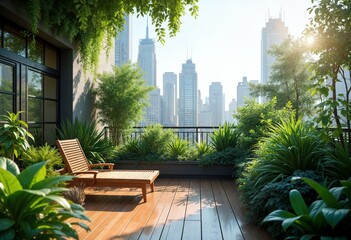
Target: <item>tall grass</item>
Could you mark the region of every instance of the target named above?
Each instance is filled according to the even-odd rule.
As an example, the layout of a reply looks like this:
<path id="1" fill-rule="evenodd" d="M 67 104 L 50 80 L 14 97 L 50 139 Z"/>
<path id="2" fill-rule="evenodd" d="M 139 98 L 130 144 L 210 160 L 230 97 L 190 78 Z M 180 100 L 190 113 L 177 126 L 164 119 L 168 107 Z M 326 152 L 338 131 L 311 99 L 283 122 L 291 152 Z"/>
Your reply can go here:
<path id="1" fill-rule="evenodd" d="M 222 126 L 219 126 L 218 130 L 216 130 L 213 134 L 211 138 L 211 144 L 214 149 L 219 152 L 224 150 L 229 147 L 233 148 L 237 147 L 239 139 L 239 135 L 240 135 L 234 125 L 235 124 L 226 123 Z"/>

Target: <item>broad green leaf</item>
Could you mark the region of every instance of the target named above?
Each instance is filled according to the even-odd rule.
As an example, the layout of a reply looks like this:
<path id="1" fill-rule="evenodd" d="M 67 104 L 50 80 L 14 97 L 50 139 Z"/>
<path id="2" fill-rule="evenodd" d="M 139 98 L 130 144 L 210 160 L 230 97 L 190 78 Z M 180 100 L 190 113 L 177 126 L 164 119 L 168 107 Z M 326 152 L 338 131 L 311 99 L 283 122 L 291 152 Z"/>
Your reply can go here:
<path id="1" fill-rule="evenodd" d="M 301 195 L 299 191 L 295 189 L 293 189 L 292 191 L 291 189 L 289 196 L 291 205 L 297 216 L 298 215 L 308 214 L 308 208 L 306 205 L 304 200 Z"/>
<path id="2" fill-rule="evenodd" d="M 333 228 L 339 224 L 341 220 L 343 220 L 348 214 L 351 210 L 349 209 L 338 209 L 328 208 L 324 208 L 322 211 L 323 215 L 330 226 Z"/>
<path id="3" fill-rule="evenodd" d="M 20 183 L 17 179 L 12 173 L 1 168 L 0 169 L 0 182 L 3 184 L 5 193 L 9 195 L 12 194 L 17 191 L 22 189 L 22 187 Z"/>
<path id="4" fill-rule="evenodd" d="M 303 235 L 300 239 L 301 240 L 308 240 L 313 239 L 317 237 L 318 237 L 318 235 L 312 234 L 305 234 L 307 235 Z"/>
<path id="5" fill-rule="evenodd" d="M 1 231 L 0 234 L 0 239 L 3 240 L 11 240 L 15 239 L 16 235 L 15 230 L 11 228 L 11 229 L 6 230 L 8 231 Z"/>
<path id="6" fill-rule="evenodd" d="M 2 157 L 0 157 L 0 168 L 2 168 L 9 171 L 10 172 L 16 176 L 21 173 L 20 172 L 19 169 L 16 163 L 12 160 L 8 158 Z"/>
<path id="7" fill-rule="evenodd" d="M 50 188 L 54 186 L 58 183 L 66 181 L 68 181 L 72 180 L 73 176 L 65 175 L 61 175 L 59 176 L 55 176 L 48 178 L 46 178 L 32 185 L 32 189 Z"/>
<path id="8" fill-rule="evenodd" d="M 296 224 L 297 221 L 302 218 L 302 215 L 301 215 L 299 216 L 298 216 L 290 218 L 285 219 L 282 223 L 282 227 L 285 232 L 291 225 Z"/>
<path id="9" fill-rule="evenodd" d="M 58 196 L 52 196 L 48 195 L 50 196 L 46 196 L 46 198 L 51 200 L 57 203 L 58 204 L 59 204 L 66 209 L 71 210 L 71 207 L 69 203 L 65 198 Z"/>
<path id="10" fill-rule="evenodd" d="M 341 207 L 339 203 L 332 193 L 328 191 L 329 190 L 316 182 L 308 178 L 301 178 L 316 191 L 328 207 L 337 209 Z"/>
<path id="11" fill-rule="evenodd" d="M 288 218 L 292 218 L 297 216 L 296 215 L 285 210 L 275 210 L 267 216 L 266 216 L 262 222 L 277 221 L 283 221 Z"/>
<path id="12" fill-rule="evenodd" d="M 46 168 L 45 166 L 46 162 L 39 162 L 28 167 L 21 172 L 22 173 L 18 175 L 18 179 L 21 183 L 24 189 L 30 189 L 32 186 L 34 184 L 44 179 L 45 179 L 46 173 Z"/>
<path id="13" fill-rule="evenodd" d="M 11 219 L 7 218 L 0 218 L 0 231 L 3 231 L 11 227 L 15 224 L 15 221 Z"/>

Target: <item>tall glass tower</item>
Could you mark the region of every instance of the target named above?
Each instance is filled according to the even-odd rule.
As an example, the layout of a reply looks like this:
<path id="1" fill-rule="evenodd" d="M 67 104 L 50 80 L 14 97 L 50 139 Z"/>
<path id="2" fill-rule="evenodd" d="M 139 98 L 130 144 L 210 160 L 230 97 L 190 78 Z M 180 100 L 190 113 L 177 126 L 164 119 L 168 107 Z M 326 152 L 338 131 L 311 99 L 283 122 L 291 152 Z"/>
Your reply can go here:
<path id="1" fill-rule="evenodd" d="M 164 114 L 163 121 L 163 125 L 168 126 L 177 126 L 178 122 L 176 110 L 177 110 L 177 76 L 175 73 L 171 72 L 165 72 L 163 75 L 163 101 L 164 105 L 163 116 Z"/>
<path id="2" fill-rule="evenodd" d="M 268 53 L 272 45 L 278 45 L 282 43 L 288 36 L 288 29 L 281 18 L 270 18 L 266 25 L 262 30 L 261 41 L 261 83 L 266 84 L 269 80 L 271 72 L 271 67 L 275 60 L 274 56 L 273 56 Z"/>
<path id="3" fill-rule="evenodd" d="M 132 19 L 130 15 L 125 15 L 125 21 L 124 28 L 122 32 L 118 33 L 115 39 L 115 65 L 120 66 L 127 63 L 131 61 L 132 51 Z"/>
<path id="4" fill-rule="evenodd" d="M 224 123 L 224 99 L 223 90 L 222 86 L 220 82 L 212 82 L 210 86 L 209 87 L 209 107 L 211 118 L 211 124 L 215 126 L 217 126 Z"/>
<path id="5" fill-rule="evenodd" d="M 197 96 L 198 90 L 197 74 L 195 69 L 195 65 L 190 58 L 185 62 L 187 63 L 182 64 L 182 71 L 179 75 L 179 126 L 197 126 L 198 122 L 198 106 L 197 102 L 198 98 Z"/>

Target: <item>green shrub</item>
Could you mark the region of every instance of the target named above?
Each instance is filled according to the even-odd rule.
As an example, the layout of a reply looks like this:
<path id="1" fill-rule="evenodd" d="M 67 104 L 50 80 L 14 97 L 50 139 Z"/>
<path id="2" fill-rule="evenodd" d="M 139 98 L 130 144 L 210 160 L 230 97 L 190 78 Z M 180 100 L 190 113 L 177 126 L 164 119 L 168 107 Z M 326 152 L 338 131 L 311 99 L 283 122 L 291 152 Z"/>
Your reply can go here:
<path id="1" fill-rule="evenodd" d="M 324 163 L 323 165 L 325 174 L 333 179 L 342 180 L 346 180 L 350 178 L 351 178 L 351 158 L 350 158 L 348 146 L 344 146 L 340 143 L 336 142 L 333 146 L 331 151 L 329 152 L 328 153 L 327 159 Z"/>
<path id="2" fill-rule="evenodd" d="M 285 177 L 290 176 L 297 170 L 310 170 L 317 171 L 322 169 L 322 165 L 326 157 L 326 152 L 330 151 L 330 146 L 325 142 L 319 138 L 319 132 L 317 131 L 309 125 L 299 120 L 289 119 L 291 120 L 283 120 L 282 122 L 271 127 L 267 137 L 263 138 L 255 152 L 257 161 L 255 167 L 249 172 L 248 177 L 252 178 L 255 183 L 255 187 L 259 189 L 268 183 L 282 179 Z"/>
<path id="3" fill-rule="evenodd" d="M 205 142 L 199 142 L 201 143 L 196 142 L 197 157 L 200 158 L 205 155 L 210 153 L 214 151 L 213 150 L 210 145 L 209 145 Z"/>
<path id="4" fill-rule="evenodd" d="M 194 160 L 196 157 L 193 149 L 190 145 L 190 142 L 186 140 L 185 140 L 178 137 L 176 139 L 171 142 L 168 143 L 166 147 L 166 158 L 170 159 L 171 160 L 189 160 L 187 161 Z"/>
<path id="5" fill-rule="evenodd" d="M 218 152 L 223 151 L 227 148 L 236 148 L 238 144 L 239 136 L 240 135 L 236 129 L 234 124 L 226 123 L 222 126 L 219 126 L 219 129 L 214 131 L 213 135 L 211 135 L 211 144 L 216 151 Z"/>
<path id="6" fill-rule="evenodd" d="M 47 176 L 51 176 L 58 175 L 58 174 L 55 170 L 63 167 L 63 163 L 60 154 L 56 148 L 53 148 L 46 144 L 43 146 L 39 147 L 35 147 L 31 146 L 27 151 L 23 152 L 21 159 L 22 162 L 24 167 L 27 167 L 36 163 L 43 162 L 47 162 L 46 166 L 47 172 Z"/>
<path id="7" fill-rule="evenodd" d="M 1 239 L 65 239 L 69 238 L 78 239 L 77 231 L 71 225 L 77 225 L 89 231 L 88 225 L 78 221 L 83 220 L 89 220 L 84 214 L 82 206 L 69 202 L 60 195 L 67 189 L 55 187 L 58 183 L 71 180 L 72 176 L 57 176 L 46 178 L 45 162 L 41 162 L 30 166 L 17 175 L 0 167 L 0 217 L 1 221 L 0 236 Z"/>
<path id="8" fill-rule="evenodd" d="M 60 140 L 69 139 L 78 139 L 83 150 L 88 160 L 92 163 L 98 163 L 105 162 L 110 159 L 114 156 L 114 148 L 112 144 L 108 139 L 104 137 L 104 131 L 96 131 L 97 127 L 94 121 L 90 122 L 86 121 L 80 121 L 76 118 L 73 123 L 68 121 L 62 122 L 58 131 L 58 137 Z"/>
<path id="9" fill-rule="evenodd" d="M 351 239 L 351 233 L 350 229 L 351 225 L 351 181 L 344 180 L 340 182 L 341 186 L 328 189 L 308 178 L 303 178 L 301 179 L 314 189 L 318 194 L 321 199 L 316 200 L 308 207 L 304 199 L 299 191 L 295 189 L 291 190 L 289 195 L 292 211 L 281 210 L 276 210 L 269 214 L 262 222 L 282 221 L 281 225 L 284 231 L 290 228 L 298 229 L 300 239 Z"/>
<path id="10" fill-rule="evenodd" d="M 231 148 L 229 147 L 224 150 L 219 152 L 215 151 L 202 156 L 199 160 L 200 164 L 207 166 L 219 164 L 222 165 L 235 165 L 238 154 L 237 156 L 238 151 L 237 148 Z"/>
<path id="11" fill-rule="evenodd" d="M 12 159 L 19 156 L 21 153 L 29 148 L 29 144 L 27 138 L 34 140 L 32 134 L 27 131 L 28 126 L 27 123 L 19 119 L 21 111 L 15 113 L 17 114 L 8 112 L 8 115 L 2 115 L 4 123 L 0 128 L 0 155 Z"/>

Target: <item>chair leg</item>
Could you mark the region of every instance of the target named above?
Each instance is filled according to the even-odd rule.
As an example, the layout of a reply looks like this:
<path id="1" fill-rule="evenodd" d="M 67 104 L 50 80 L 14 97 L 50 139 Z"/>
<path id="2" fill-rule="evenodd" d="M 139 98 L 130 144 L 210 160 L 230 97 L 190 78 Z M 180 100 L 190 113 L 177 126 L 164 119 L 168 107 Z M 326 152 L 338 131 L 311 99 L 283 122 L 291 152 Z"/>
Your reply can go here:
<path id="1" fill-rule="evenodd" d="M 150 184 L 151 192 L 154 192 L 154 182 L 153 182 L 151 183 Z"/>
<path id="2" fill-rule="evenodd" d="M 146 184 L 142 186 L 142 191 L 144 202 L 147 202 L 147 193 Z"/>

